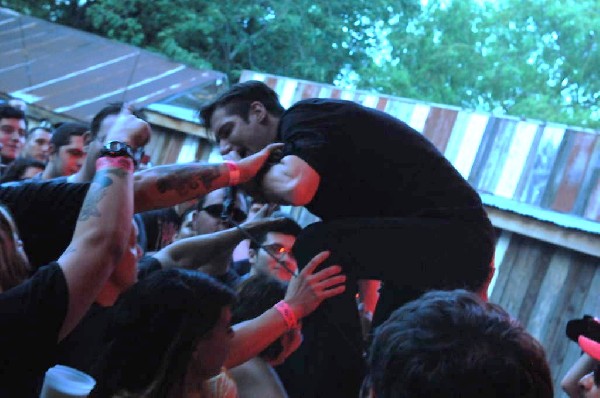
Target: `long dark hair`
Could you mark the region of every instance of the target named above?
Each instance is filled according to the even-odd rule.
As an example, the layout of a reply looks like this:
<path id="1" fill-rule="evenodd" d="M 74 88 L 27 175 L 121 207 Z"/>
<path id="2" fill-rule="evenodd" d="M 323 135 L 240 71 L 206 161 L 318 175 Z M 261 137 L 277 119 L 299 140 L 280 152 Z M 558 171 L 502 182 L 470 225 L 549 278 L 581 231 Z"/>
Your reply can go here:
<path id="1" fill-rule="evenodd" d="M 214 279 L 200 272 L 177 269 L 157 271 L 136 284 L 119 299 L 114 310 L 111 327 L 107 337 L 104 352 L 92 373 L 97 380 L 97 384 L 92 396 L 107 397 L 118 395 L 127 396 L 166 397 L 174 386 L 182 384 L 195 346 L 198 340 L 209 333 L 214 327 L 220 316 L 222 308 L 233 303 L 235 296 L 234 292 Z"/>
<path id="2" fill-rule="evenodd" d="M 6 207 L 0 204 L 0 293 L 20 284 L 28 278 L 30 274 L 30 266 L 24 253 L 20 253 L 21 249 L 17 230 L 15 224 L 9 211 Z"/>

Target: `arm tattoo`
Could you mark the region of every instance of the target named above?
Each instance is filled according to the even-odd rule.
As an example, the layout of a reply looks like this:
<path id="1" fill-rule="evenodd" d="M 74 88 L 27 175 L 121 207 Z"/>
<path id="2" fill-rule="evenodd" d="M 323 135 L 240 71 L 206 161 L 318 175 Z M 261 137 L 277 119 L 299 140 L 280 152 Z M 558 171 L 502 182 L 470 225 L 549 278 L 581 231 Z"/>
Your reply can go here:
<path id="1" fill-rule="evenodd" d="M 87 194 L 79 215 L 78 221 L 86 221 L 93 216 L 99 217 L 101 214 L 97 206 L 100 201 L 104 197 L 109 186 L 113 184 L 113 179 L 109 178 L 111 174 L 122 179 L 127 173 L 121 169 L 109 169 L 107 170 L 103 170 L 97 173 L 91 186 Z"/>
<path id="2" fill-rule="evenodd" d="M 221 176 L 219 169 L 220 165 L 204 165 L 200 166 L 182 165 L 167 167 L 155 170 L 160 174 L 156 182 L 156 187 L 159 192 L 163 194 L 172 190 L 176 191 L 179 196 L 187 196 L 199 188 L 201 183 L 207 192 L 212 190 L 212 183 Z"/>

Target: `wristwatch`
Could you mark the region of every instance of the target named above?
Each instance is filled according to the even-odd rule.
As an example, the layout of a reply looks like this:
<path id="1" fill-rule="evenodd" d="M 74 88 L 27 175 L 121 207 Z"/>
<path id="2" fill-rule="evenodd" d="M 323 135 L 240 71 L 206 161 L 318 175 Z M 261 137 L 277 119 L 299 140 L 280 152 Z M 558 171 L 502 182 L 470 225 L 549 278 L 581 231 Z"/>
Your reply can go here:
<path id="1" fill-rule="evenodd" d="M 137 163 L 134 154 L 133 149 L 129 145 L 119 141 L 110 141 L 101 148 L 99 155 L 100 158 L 105 156 L 110 157 L 116 157 L 125 156 L 131 158 L 136 165 Z"/>

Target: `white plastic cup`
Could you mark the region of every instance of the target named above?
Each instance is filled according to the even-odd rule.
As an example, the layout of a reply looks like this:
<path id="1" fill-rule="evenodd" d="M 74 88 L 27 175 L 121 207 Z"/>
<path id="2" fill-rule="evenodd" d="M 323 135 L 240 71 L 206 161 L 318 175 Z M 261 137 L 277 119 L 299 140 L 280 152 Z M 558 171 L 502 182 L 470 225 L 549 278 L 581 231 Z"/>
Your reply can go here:
<path id="1" fill-rule="evenodd" d="M 44 381 L 40 398 L 87 398 L 97 382 L 92 377 L 85 373 L 70 367 L 62 365 L 56 365 L 46 371 Z"/>

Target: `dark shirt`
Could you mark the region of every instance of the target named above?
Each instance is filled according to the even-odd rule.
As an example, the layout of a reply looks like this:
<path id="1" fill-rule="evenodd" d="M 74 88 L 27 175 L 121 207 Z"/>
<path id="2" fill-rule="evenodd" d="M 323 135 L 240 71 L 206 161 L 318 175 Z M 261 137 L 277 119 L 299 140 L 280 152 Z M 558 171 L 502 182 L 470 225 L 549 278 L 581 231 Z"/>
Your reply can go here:
<path id="1" fill-rule="evenodd" d="M 34 270 L 59 258 L 71 241 L 79 213 L 90 184 L 86 183 L 69 183 L 62 179 L 42 181 L 29 181 L 10 183 L 0 185 L 0 202 L 8 207 L 15 220 L 25 251 Z"/>
<path id="2" fill-rule="evenodd" d="M 139 213 L 143 221 L 143 224 L 145 228 L 147 251 L 157 251 L 172 243 L 175 235 L 178 231 L 182 221 L 182 219 L 172 207 L 171 208 L 167 208 Z"/>
<path id="3" fill-rule="evenodd" d="M 278 130 L 279 140 L 285 143 L 284 155 L 296 155 L 308 163 L 320 175 L 320 183 L 316 195 L 306 207 L 316 215 L 326 220 L 359 217 L 444 217 L 464 214 L 476 209 L 476 214 L 481 215 L 482 203 L 477 193 L 433 144 L 418 132 L 399 120 L 382 112 L 347 101 L 324 99 L 311 99 L 298 102 L 281 116 Z"/>
<path id="4" fill-rule="evenodd" d="M 225 274 L 217 275 L 212 275 L 215 279 L 234 290 L 236 290 L 239 285 L 241 282 L 240 276 L 232 269 L 230 268 Z"/>
<path id="5" fill-rule="evenodd" d="M 82 320 L 68 336 L 59 344 L 56 359 L 57 363 L 69 366 L 80 370 L 89 374 L 93 373 L 93 367 L 96 362 L 102 353 L 104 348 L 104 339 L 107 333 L 111 323 L 112 307 L 105 307 L 97 304 L 93 304 Z M 142 280 L 152 273 L 161 270 L 161 263 L 153 257 L 146 256 L 138 262 L 138 279 Z"/>
<path id="6" fill-rule="evenodd" d="M 39 269 L 32 278 L 0 295 L 0 397 L 37 397 L 45 371 L 52 366 L 59 333 L 66 316 L 69 296 L 65 277 L 57 262 Z"/>

